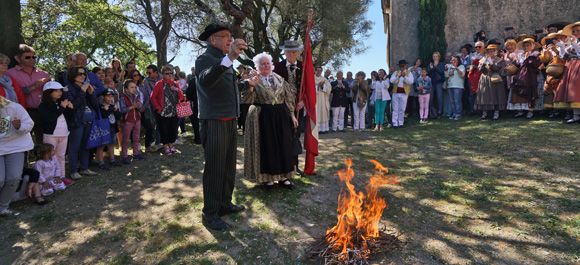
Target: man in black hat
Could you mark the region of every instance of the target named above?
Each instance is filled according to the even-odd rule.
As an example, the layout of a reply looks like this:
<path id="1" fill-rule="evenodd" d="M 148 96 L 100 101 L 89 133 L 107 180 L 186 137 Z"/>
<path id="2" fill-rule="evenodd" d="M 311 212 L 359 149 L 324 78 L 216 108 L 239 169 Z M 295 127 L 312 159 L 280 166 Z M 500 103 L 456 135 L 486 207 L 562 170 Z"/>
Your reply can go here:
<path id="1" fill-rule="evenodd" d="M 239 114 L 239 93 L 235 70 L 232 68 L 233 63 L 243 51 L 247 49 L 247 45 L 243 39 L 233 39 L 229 29 L 220 25 L 212 24 L 205 28 L 204 32 L 199 36 L 199 40 L 207 42 L 207 50 L 198 57 L 195 63 L 195 74 L 197 78 L 197 89 L 199 109 L 200 131 L 202 145 L 204 149 L 205 162 L 203 182 L 204 206 L 202 210 L 202 218 L 203 224 L 212 229 L 219 230 L 228 230 L 230 226 L 219 217 L 245 210 L 244 205 L 236 205 L 232 203 L 232 195 L 234 187 L 236 168 L 237 131 L 237 118 Z"/>
<path id="2" fill-rule="evenodd" d="M 295 133 L 295 137 L 299 143 L 300 133 L 304 126 L 304 103 L 300 98 L 300 92 L 302 77 L 302 61 L 297 60 L 298 55 L 300 50 L 303 50 L 303 45 L 294 40 L 286 40 L 283 46 L 279 47 L 284 50 L 286 59 L 274 64 L 274 72 L 284 78 L 286 82 L 287 82 L 296 89 L 297 93 L 296 98 L 296 108 L 299 112 L 297 117 L 299 122 L 299 125 Z M 303 175 L 305 174 L 298 168 L 298 154 L 297 152 L 294 161 L 294 163 L 298 174 Z"/>
<path id="3" fill-rule="evenodd" d="M 400 70 L 396 71 L 391 77 L 390 80 L 392 84 L 392 106 L 393 110 L 392 114 L 393 128 L 403 128 L 404 124 L 404 114 L 407 102 L 408 95 L 410 92 L 411 86 L 414 82 L 414 78 L 411 71 L 406 70 L 407 63 L 406 60 L 400 60 L 399 63 Z"/>

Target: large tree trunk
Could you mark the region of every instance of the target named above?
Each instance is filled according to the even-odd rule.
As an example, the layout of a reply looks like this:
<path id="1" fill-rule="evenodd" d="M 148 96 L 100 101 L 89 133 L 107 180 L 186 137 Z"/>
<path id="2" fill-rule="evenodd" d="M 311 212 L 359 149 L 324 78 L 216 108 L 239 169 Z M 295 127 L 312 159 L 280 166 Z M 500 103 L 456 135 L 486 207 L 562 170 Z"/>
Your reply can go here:
<path id="1" fill-rule="evenodd" d="M 20 0 L 2 0 L 0 3 L 0 52 L 11 58 L 11 63 L 9 67 L 13 67 L 16 63 L 13 57 L 16 54 L 19 44 L 24 43 L 22 35 L 22 28 L 21 30 L 22 23 L 20 10 L 21 10 Z"/>

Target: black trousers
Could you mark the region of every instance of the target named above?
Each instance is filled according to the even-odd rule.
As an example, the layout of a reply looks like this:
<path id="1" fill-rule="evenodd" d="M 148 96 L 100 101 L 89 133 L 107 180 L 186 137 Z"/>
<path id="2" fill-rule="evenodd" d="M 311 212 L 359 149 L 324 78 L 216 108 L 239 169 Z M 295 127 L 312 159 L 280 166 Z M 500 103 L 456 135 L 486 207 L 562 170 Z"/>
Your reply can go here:
<path id="1" fill-rule="evenodd" d="M 226 209 L 232 206 L 232 194 L 234 189 L 236 169 L 237 135 L 237 119 L 225 121 L 213 120 L 201 120 L 200 132 L 202 144 L 204 149 L 205 163 L 203 175 L 203 184 L 204 206 L 202 210 L 203 214 L 210 220 L 218 218 L 218 212 L 220 208 Z"/>
<path id="2" fill-rule="evenodd" d="M 198 107 L 196 102 L 195 105 L 192 101 L 192 113 L 194 113 L 190 116 L 189 116 L 192 126 L 194 133 L 194 141 L 200 140 L 200 121 L 198 118 Z"/>
<path id="3" fill-rule="evenodd" d="M 160 142 L 165 145 L 171 143 L 171 144 L 175 142 L 177 137 L 178 124 L 178 120 L 177 116 L 171 117 L 170 118 L 164 117 L 160 116 L 162 115 L 157 114 L 157 122 L 159 130 L 160 136 Z"/>
<path id="4" fill-rule="evenodd" d="M 141 121 L 142 126 L 145 128 L 145 147 L 150 147 L 152 142 L 154 141 L 154 128 L 151 117 L 147 118 L 145 118 L 145 112 L 142 112 L 141 115 L 142 118 Z M 145 110 L 148 111 L 150 110 Z"/>

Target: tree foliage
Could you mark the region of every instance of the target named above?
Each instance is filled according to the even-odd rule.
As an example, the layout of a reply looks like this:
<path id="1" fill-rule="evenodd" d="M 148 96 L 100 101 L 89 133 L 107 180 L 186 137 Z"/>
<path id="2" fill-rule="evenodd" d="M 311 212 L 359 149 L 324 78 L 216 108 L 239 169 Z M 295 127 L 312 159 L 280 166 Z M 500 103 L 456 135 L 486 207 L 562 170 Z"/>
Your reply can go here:
<path id="1" fill-rule="evenodd" d="M 242 63 L 251 65 L 251 58 L 258 53 L 267 52 L 271 54 L 276 62 L 280 59 L 283 51 L 279 48 L 288 39 L 303 41 L 308 21 L 309 9 L 313 10 L 313 26 L 311 34 L 314 64 L 319 65 L 332 64 L 335 69 L 346 63 L 349 58 L 363 52 L 366 48 L 365 39 L 369 37 L 369 32 L 372 28 L 372 22 L 365 17 L 369 4 L 369 0 L 253 0 L 253 8 L 241 25 L 244 40 L 249 43 L 249 49 L 241 59 Z M 221 0 L 221 10 L 212 9 L 204 11 L 208 15 L 205 25 L 211 20 L 224 20 L 234 25 L 235 21 L 227 14 L 232 13 L 231 9 L 238 11 L 247 11 L 244 5 L 248 5 L 248 0 L 243 1 L 239 8 L 231 1 Z M 229 1 L 229 5 L 222 4 Z"/>
<path id="2" fill-rule="evenodd" d="M 446 52 L 447 48 L 447 44 L 445 36 L 445 31 L 447 6 L 445 0 L 419 0 L 419 12 L 420 18 L 417 27 L 418 27 L 419 49 L 419 56 L 423 62 L 428 62 L 432 60 L 432 54 L 436 51 L 440 52 L 443 56 Z"/>
<path id="3" fill-rule="evenodd" d="M 21 12 L 23 20 L 23 35 L 25 42 L 35 48 L 40 58 L 38 66 L 52 74 L 65 63 L 64 59 L 68 53 L 82 52 L 87 54 L 90 65 L 107 66 L 112 58 L 117 58 L 124 62 L 134 58 L 138 61 L 152 62 L 155 57 L 155 52 L 151 50 L 149 45 L 143 41 L 141 35 L 129 30 L 125 21 L 111 15 L 106 11 L 109 7 L 105 0 L 29 0 L 24 4 Z"/>

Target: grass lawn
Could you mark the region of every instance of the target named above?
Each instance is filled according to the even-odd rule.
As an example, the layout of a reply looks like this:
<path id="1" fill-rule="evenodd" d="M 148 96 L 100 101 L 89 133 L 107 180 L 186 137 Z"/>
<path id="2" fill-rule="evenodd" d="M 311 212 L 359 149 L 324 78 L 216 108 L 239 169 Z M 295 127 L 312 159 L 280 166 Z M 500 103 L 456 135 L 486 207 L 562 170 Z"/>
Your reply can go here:
<path id="1" fill-rule="evenodd" d="M 399 184 L 383 186 L 378 193 L 388 201 L 380 225 L 401 236 L 406 245 L 400 250 L 372 258 L 372 264 L 580 264 L 580 125 L 563 125 L 560 121 L 537 118 L 530 120 L 521 119 L 481 120 L 474 117 L 456 121 L 443 119 L 417 125 L 418 119 L 408 119 L 406 128 L 379 132 L 354 132 L 327 134 L 321 136 L 315 176 L 295 179 L 296 190 L 290 191 L 280 188 L 268 193 L 251 180 L 243 178 L 243 136 L 238 137 L 238 159 L 235 201 L 249 208 L 244 213 L 224 217 L 233 228 L 226 232 L 207 231 L 201 223 L 203 152 L 188 136 L 186 145 L 178 146 L 182 153 L 170 156 L 147 154 L 148 159 L 95 177 L 85 177 L 65 191 L 49 196 L 50 204 L 40 207 L 26 201 L 12 203 L 10 207 L 21 214 L 0 220 L 0 264 L 297 264 L 317 264 L 305 258 L 310 245 L 336 223 L 337 199 L 341 184 L 335 173 L 344 167 L 344 158 L 352 158 L 355 175 L 353 183 L 362 191 L 375 165 L 368 161 L 375 158 L 399 178 Z"/>

